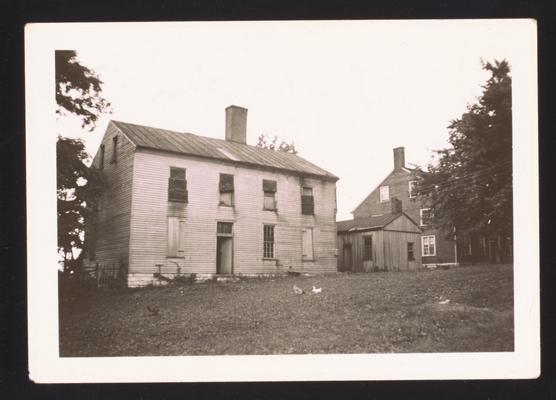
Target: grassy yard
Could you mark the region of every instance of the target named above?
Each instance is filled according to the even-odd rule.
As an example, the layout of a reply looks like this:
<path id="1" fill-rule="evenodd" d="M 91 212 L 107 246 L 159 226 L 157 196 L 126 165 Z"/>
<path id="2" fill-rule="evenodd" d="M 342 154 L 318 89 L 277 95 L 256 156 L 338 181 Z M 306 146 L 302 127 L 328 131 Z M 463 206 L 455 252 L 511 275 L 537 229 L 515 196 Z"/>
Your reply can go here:
<path id="1" fill-rule="evenodd" d="M 119 292 L 95 291 L 60 298 L 60 356 L 198 355 L 239 354 L 429 352 L 513 351 L 513 279 L 512 266 L 473 266 L 431 271 L 349 274 L 330 276 L 277 278 L 225 283 L 202 283 L 154 288 L 130 289 Z M 307 290 L 313 285 L 322 288 L 322 293 L 295 295 L 293 289 L 294 284 Z"/>

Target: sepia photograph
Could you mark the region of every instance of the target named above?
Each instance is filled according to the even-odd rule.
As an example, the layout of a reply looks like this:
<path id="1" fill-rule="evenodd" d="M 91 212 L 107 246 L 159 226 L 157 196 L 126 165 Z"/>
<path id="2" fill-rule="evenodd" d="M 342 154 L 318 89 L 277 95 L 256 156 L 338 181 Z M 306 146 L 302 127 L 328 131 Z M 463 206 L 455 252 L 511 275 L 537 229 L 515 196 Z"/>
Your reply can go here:
<path id="1" fill-rule="evenodd" d="M 36 24 L 26 26 L 29 303 L 29 344 L 31 377 L 41 382 L 436 379 L 535 377 L 539 373 L 537 139 L 536 94 L 536 26 L 533 20 L 418 20 L 410 21 L 267 21 L 233 22 Z"/>

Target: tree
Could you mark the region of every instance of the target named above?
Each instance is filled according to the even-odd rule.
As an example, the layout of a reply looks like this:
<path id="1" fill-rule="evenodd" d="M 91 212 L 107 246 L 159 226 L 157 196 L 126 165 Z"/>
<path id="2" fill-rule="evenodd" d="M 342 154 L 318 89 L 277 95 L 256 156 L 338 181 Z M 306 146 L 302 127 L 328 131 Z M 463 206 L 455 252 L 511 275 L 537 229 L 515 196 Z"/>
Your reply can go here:
<path id="1" fill-rule="evenodd" d="M 417 191 L 422 195 L 427 197 L 434 214 L 435 225 L 451 235 L 454 230 L 460 235 L 480 231 L 496 234 L 500 237 L 511 237 L 513 226 L 512 211 L 513 207 L 512 184 L 512 123 L 510 66 L 506 60 L 483 63 L 483 68 L 492 74 L 483 87 L 483 92 L 475 104 L 469 105 L 460 118 L 451 121 L 448 127 L 450 148 L 437 151 L 438 162 L 429 164 L 425 171 L 421 170 Z"/>
<path id="2" fill-rule="evenodd" d="M 57 200 L 58 222 L 58 250 L 64 260 L 64 272 L 69 272 L 75 269 L 79 263 L 79 256 L 76 260 L 75 252 L 84 249 L 84 229 L 91 215 L 92 205 L 102 189 L 103 185 L 102 173 L 95 168 L 86 166 L 86 162 L 90 160 L 90 156 L 86 151 L 82 140 L 58 136 L 57 147 Z M 102 97 L 101 92 L 103 83 L 95 72 L 84 66 L 78 61 L 76 52 L 71 50 L 56 50 L 55 55 L 55 69 L 56 99 L 58 106 L 56 113 L 60 116 L 69 114 L 73 114 L 82 120 L 82 127 L 89 131 L 93 130 L 100 115 L 106 112 L 111 112 L 110 104 Z"/>
<path id="3" fill-rule="evenodd" d="M 298 152 L 295 147 L 295 142 L 287 143 L 284 139 L 279 139 L 276 135 L 271 141 L 270 138 L 263 134 L 258 137 L 258 141 L 256 145 L 258 147 L 279 151 L 293 154 L 297 154 Z"/>

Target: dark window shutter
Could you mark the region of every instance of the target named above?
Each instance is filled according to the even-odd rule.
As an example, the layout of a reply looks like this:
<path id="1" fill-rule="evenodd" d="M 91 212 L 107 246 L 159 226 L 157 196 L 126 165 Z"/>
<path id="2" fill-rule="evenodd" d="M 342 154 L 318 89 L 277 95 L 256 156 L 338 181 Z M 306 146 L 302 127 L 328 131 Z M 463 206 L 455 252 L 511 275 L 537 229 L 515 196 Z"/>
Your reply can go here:
<path id="1" fill-rule="evenodd" d="M 302 204 L 302 214 L 307 215 L 313 215 L 314 213 L 314 197 L 312 196 L 301 196 Z"/>
<path id="2" fill-rule="evenodd" d="M 277 188 L 277 184 L 276 181 L 270 180 L 263 180 L 263 191 L 266 192 L 276 192 Z"/>
<path id="3" fill-rule="evenodd" d="M 234 192 L 234 176 L 230 174 L 220 174 L 219 191 L 222 193 Z"/>
<path id="4" fill-rule="evenodd" d="M 168 201 L 182 202 L 187 203 L 188 201 L 187 180 L 183 179 L 179 179 L 169 178 L 168 195 Z"/>

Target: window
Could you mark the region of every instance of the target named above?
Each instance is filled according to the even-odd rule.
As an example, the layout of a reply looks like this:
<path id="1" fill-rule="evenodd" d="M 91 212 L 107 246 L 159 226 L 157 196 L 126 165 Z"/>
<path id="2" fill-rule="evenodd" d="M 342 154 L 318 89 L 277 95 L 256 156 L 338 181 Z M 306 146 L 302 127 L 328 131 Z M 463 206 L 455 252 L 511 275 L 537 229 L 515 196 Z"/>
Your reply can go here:
<path id="1" fill-rule="evenodd" d="M 422 246 L 422 255 L 425 256 L 435 256 L 436 254 L 435 237 L 435 235 L 430 235 L 426 236 L 422 236 L 421 238 Z"/>
<path id="2" fill-rule="evenodd" d="M 220 176 L 219 188 L 220 196 L 219 205 L 228 206 L 233 206 L 234 202 L 234 175 L 221 173 Z"/>
<path id="3" fill-rule="evenodd" d="M 412 242 L 407 242 L 407 257 L 408 261 L 415 261 L 414 247 L 414 243 Z"/>
<path id="4" fill-rule="evenodd" d="M 275 195 L 277 186 L 276 181 L 270 180 L 263 180 L 264 203 L 263 206 L 265 210 L 276 210 L 276 200 Z"/>
<path id="5" fill-rule="evenodd" d="M 217 222 L 217 234 L 230 235 L 233 233 L 233 223 L 223 222 Z"/>
<path id="6" fill-rule="evenodd" d="M 181 168 L 174 167 L 170 167 L 170 175 L 168 185 L 168 201 L 188 203 L 188 195 L 187 186 L 186 173 L 185 169 Z"/>
<path id="7" fill-rule="evenodd" d="M 372 260 L 372 236 L 363 236 L 364 244 L 364 260 Z"/>
<path id="8" fill-rule="evenodd" d="M 429 208 L 424 208 L 420 209 L 420 226 L 424 226 L 432 224 L 433 213 L 431 209 Z"/>
<path id="9" fill-rule="evenodd" d="M 301 198 L 302 202 L 302 214 L 307 215 L 313 215 L 314 213 L 314 202 L 313 191 L 311 187 L 303 187 L 302 190 L 302 194 Z"/>
<path id="10" fill-rule="evenodd" d="M 305 261 L 309 261 L 313 260 L 313 228 L 305 228 L 302 232 L 302 259 Z"/>
<path id="11" fill-rule="evenodd" d="M 105 157 L 105 146 L 106 145 L 102 144 L 100 146 L 100 154 L 99 165 L 99 169 L 102 170 L 104 169 Z"/>
<path id="12" fill-rule="evenodd" d="M 409 198 L 415 198 L 416 196 L 416 181 L 413 180 L 408 182 L 408 188 Z"/>
<path id="13" fill-rule="evenodd" d="M 113 163 L 117 162 L 117 150 L 118 140 L 118 136 L 114 136 L 113 139 L 113 149 L 111 163 Z"/>
<path id="14" fill-rule="evenodd" d="M 274 225 L 264 225 L 263 236 L 263 258 L 274 258 Z"/>
<path id="15" fill-rule="evenodd" d="M 381 186 L 380 189 L 380 202 L 384 202 L 389 201 L 389 186 Z"/>
<path id="16" fill-rule="evenodd" d="M 168 217 L 168 235 L 167 239 L 168 245 L 168 257 L 184 257 L 184 245 L 185 225 L 185 221 L 181 220 L 176 217 Z"/>

